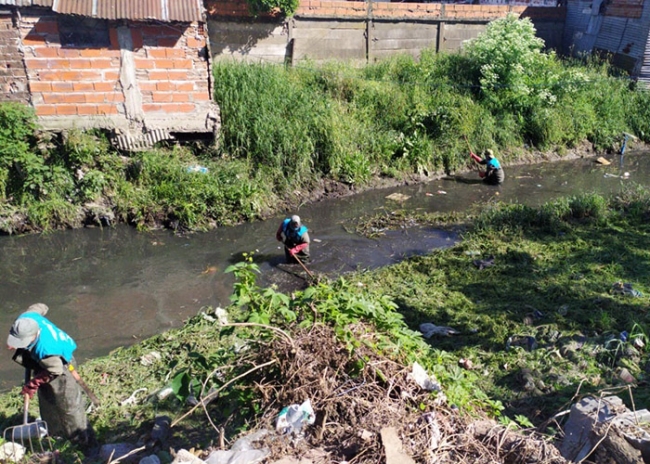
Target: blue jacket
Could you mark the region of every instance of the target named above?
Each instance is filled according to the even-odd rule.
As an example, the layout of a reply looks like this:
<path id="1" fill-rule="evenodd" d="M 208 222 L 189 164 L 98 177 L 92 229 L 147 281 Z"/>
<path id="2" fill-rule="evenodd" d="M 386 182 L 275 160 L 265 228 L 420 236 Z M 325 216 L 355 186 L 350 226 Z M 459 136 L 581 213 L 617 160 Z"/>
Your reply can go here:
<path id="1" fill-rule="evenodd" d="M 36 340 L 27 349 L 31 352 L 32 358 L 38 361 L 50 356 L 61 356 L 67 364 L 72 360 L 73 353 L 77 346 L 73 339 L 43 316 L 35 312 L 27 312 L 22 314 L 19 318 L 30 318 L 37 322 L 40 329 L 40 334 Z"/>
<path id="2" fill-rule="evenodd" d="M 300 242 L 300 239 L 304 233 L 308 231 L 307 227 L 303 225 L 298 229 L 292 229 L 289 225 L 292 219 L 288 218 L 283 221 L 282 226 L 282 230 L 287 240 L 297 243 Z"/>

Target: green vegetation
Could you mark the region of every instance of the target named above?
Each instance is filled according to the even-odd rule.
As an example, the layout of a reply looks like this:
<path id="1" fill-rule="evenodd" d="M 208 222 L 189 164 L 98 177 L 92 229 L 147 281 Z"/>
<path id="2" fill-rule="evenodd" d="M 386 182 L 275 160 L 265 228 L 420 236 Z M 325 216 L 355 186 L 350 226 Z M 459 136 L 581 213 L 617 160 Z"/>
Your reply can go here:
<path id="1" fill-rule="evenodd" d="M 613 198 L 587 194 L 553 201 L 535 209 L 519 205 L 496 204 L 473 216 L 459 245 L 375 271 L 352 274 L 288 294 L 257 286 L 255 256 L 245 253 L 242 261 L 226 269 L 237 277 L 227 310 L 208 308 L 181 327 L 80 366 L 81 373 L 102 400 L 102 406 L 90 415 L 102 442 L 134 441 L 148 430 L 155 415 L 171 415 L 178 438 L 184 445 L 204 448 L 215 441 L 214 434 L 202 435 L 192 431 L 208 429 L 204 412 L 189 413 L 188 398 L 219 398 L 204 411 L 228 439 L 274 417 L 282 406 L 269 391 L 290 381 L 281 367 L 305 355 L 296 340 L 310 340 L 316 353 L 344 353 L 345 364 L 330 366 L 343 378 L 354 379 L 371 366 L 386 366 L 375 373 L 385 383 L 388 366 L 410 366 L 415 360 L 437 377 L 448 404 L 456 404 L 464 416 L 490 415 L 510 425 L 535 426 L 551 436 L 556 432 L 544 422 L 582 395 L 605 391 L 616 393 L 642 409 L 650 400 L 646 389 L 629 388 L 620 376 L 624 368 L 640 383 L 645 382 L 650 323 L 647 308 L 650 253 L 647 249 L 650 190 L 635 186 Z M 16 390 L 2 397 L 0 411 L 7 425 L 19 422 L 20 406 Z M 417 329 L 424 322 L 456 329 L 455 335 L 424 339 Z M 119 404 L 140 388 L 148 388 L 134 404 Z M 474 261 L 492 256 L 494 263 L 480 270 Z M 332 330 L 322 339 L 322 325 Z M 632 293 L 617 282 L 631 284 Z M 167 398 L 159 394 L 167 388 L 171 393 Z M 413 409 L 429 409 L 429 402 Z M 369 362 L 376 355 L 381 362 Z M 318 405 L 327 408 L 328 399 Z"/>
<path id="2" fill-rule="evenodd" d="M 469 168 L 466 137 L 474 150 L 495 149 L 504 163 L 533 158 L 538 149 L 563 153 L 588 141 L 599 151 L 617 150 L 624 131 L 637 135 L 643 142 L 650 142 L 650 93 L 637 90 L 628 80 L 617 77 L 607 63 L 563 61 L 553 54 L 545 53 L 530 21 L 509 17 L 492 22 L 483 35 L 468 44 L 463 54 L 439 54 L 426 49 L 418 61 L 406 55 L 359 68 L 333 62 L 322 66 L 304 64 L 290 68 L 274 65 L 219 63 L 214 66 L 215 98 L 220 105 L 223 124 L 219 142 L 213 147 L 162 147 L 125 157 L 114 151 L 100 133 L 72 133 L 53 139 L 35 138 L 35 116 L 19 105 L 0 105 L 0 232 L 18 233 L 123 221 L 141 228 L 164 226 L 182 230 L 201 230 L 253 219 L 312 199 L 310 193 L 325 180 L 363 188 L 380 178 L 390 178 L 397 182 L 410 178 L 422 179 Z"/>

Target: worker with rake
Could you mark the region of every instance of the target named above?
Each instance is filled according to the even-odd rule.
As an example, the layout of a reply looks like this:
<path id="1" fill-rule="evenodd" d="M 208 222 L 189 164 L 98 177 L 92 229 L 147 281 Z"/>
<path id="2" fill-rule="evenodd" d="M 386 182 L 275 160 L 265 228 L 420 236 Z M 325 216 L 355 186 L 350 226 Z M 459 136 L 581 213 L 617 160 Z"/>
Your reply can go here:
<path id="1" fill-rule="evenodd" d="M 74 363 L 73 353 L 77 347 L 74 340 L 45 317 L 48 307 L 44 304 L 38 303 L 31 306 L 15 320 L 10 330 L 7 342 L 8 349 L 16 351 L 12 359 L 26 368 L 25 383 L 20 394 L 31 399 L 38 392 L 39 406 L 41 417 L 47 423 L 48 431 L 51 436 L 62 436 L 83 447 L 94 446 L 94 433 L 87 419 L 82 389 L 72 374 Z"/>
<path id="2" fill-rule="evenodd" d="M 310 256 L 310 249 L 309 251 L 310 240 L 307 227 L 301 224 L 300 216 L 294 215 L 283 220 L 276 232 L 276 239 L 284 243 L 285 249 L 285 254 L 286 262 L 290 264 L 299 262 L 305 262 L 309 260 Z"/>
<path id="3" fill-rule="evenodd" d="M 479 176 L 482 177 L 484 182 L 491 185 L 495 185 L 502 184 L 505 178 L 504 172 L 499 162 L 494 155 L 494 153 L 490 148 L 484 151 L 484 158 L 482 159 L 470 150 L 470 155 L 475 162 L 486 166 L 486 172 L 479 171 Z"/>

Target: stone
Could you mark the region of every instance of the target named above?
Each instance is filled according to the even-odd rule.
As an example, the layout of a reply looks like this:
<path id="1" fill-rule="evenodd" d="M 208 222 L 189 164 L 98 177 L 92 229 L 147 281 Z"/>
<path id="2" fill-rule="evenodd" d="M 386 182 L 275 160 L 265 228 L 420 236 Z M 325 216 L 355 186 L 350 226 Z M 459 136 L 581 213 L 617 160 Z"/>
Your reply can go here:
<path id="1" fill-rule="evenodd" d="M 386 464 L 415 464 L 415 462 L 409 455 L 404 452 L 402 442 L 397 433 L 397 430 L 393 427 L 384 427 L 380 432 L 386 458 Z"/>

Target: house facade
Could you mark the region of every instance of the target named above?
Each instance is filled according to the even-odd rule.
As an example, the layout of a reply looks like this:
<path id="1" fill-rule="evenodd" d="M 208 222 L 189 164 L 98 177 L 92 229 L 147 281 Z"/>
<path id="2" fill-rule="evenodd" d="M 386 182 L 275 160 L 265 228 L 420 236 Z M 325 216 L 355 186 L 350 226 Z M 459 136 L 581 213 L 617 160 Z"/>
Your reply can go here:
<path id="1" fill-rule="evenodd" d="M 650 0 L 567 0 L 567 16 L 564 43 L 564 53 L 576 55 L 594 53 L 609 55 L 615 65 L 627 71 L 634 77 L 650 86 Z"/>
<path id="2" fill-rule="evenodd" d="M 137 149 L 180 134 L 216 133 L 219 125 L 219 110 L 211 97 L 210 55 L 208 51 L 203 7 L 199 0 L 163 0 L 156 2 L 135 2 L 127 0 L 92 0 L 85 2 L 70 0 L 0 0 L 0 51 L 2 51 L 0 81 L 4 91 L 2 101 L 23 101 L 34 108 L 41 127 L 49 131 L 59 131 L 73 128 L 100 128 L 109 130 L 116 145 L 125 150 Z"/>

